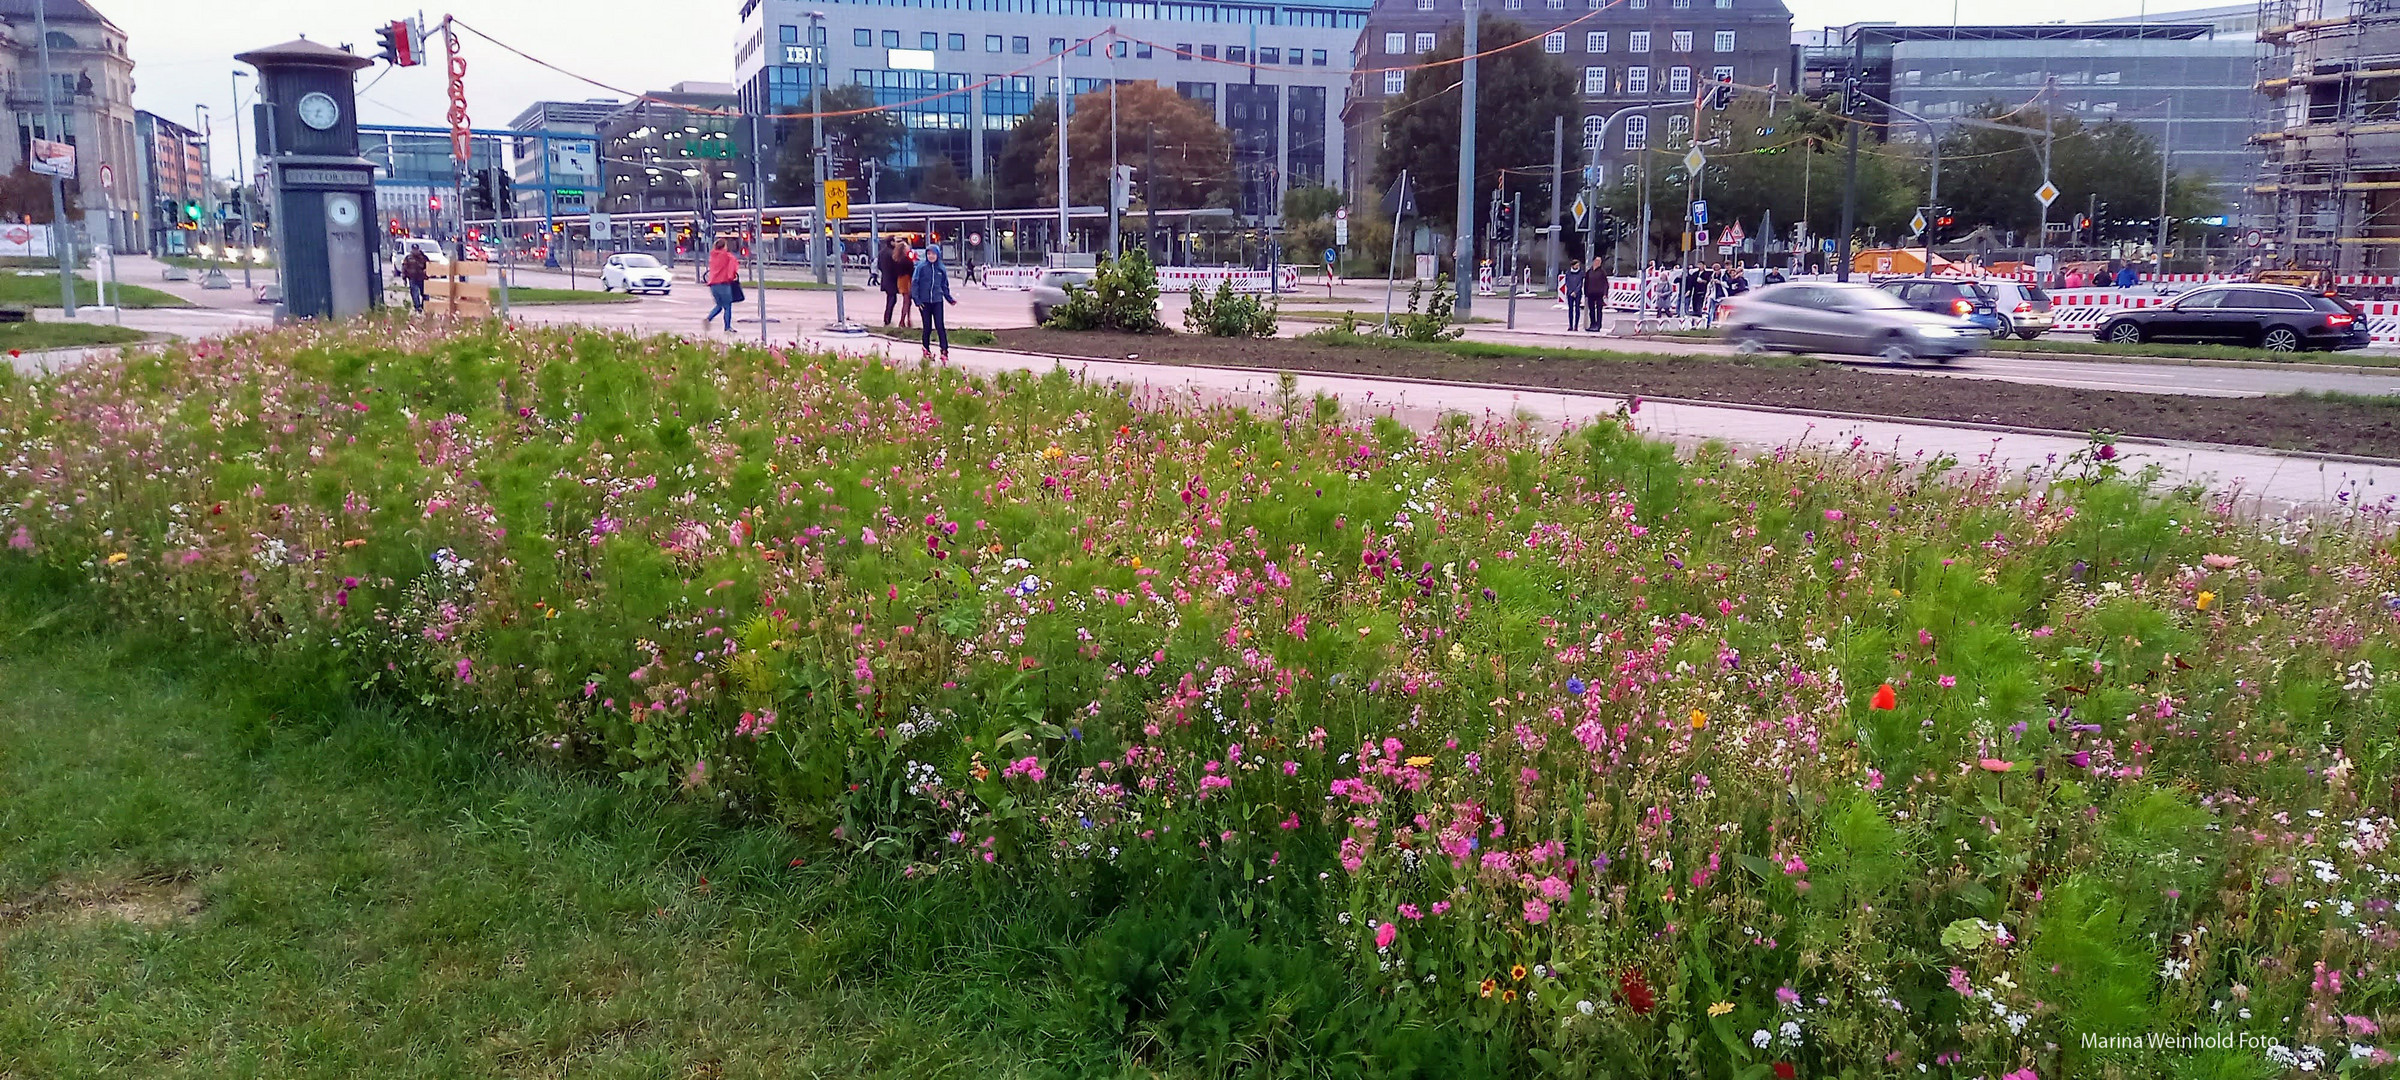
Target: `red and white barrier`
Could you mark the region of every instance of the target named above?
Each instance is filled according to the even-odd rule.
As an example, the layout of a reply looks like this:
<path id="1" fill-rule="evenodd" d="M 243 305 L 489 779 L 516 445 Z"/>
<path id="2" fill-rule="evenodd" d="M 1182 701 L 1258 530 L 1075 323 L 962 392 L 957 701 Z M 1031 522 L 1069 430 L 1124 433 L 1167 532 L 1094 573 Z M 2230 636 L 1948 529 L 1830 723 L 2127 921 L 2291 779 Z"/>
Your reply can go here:
<path id="1" fill-rule="evenodd" d="M 1161 291 L 1183 292 L 1195 285 L 1212 288 L 1217 281 L 1230 281 L 1234 290 L 1242 292 L 1267 292 L 1268 273 L 1257 269 L 1162 267 L 1155 271 Z M 1027 289 L 1037 282 L 1046 268 L 1037 266 L 996 266 L 983 269 L 982 280 L 986 287 L 1000 289 Z M 1278 270 L 1280 289 L 1291 292 L 1299 287 L 1299 275 L 1296 267 L 1284 266 Z"/>

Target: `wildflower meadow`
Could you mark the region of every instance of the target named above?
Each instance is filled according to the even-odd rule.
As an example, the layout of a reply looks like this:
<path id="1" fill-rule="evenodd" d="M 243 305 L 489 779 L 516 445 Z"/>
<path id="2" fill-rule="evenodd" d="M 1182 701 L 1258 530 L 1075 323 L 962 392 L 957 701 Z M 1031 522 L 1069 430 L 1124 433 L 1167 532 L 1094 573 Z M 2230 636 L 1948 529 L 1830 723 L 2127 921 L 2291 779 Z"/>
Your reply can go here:
<path id="1" fill-rule="evenodd" d="M 1420 432 L 1293 394 L 1246 410 L 1086 384 L 1062 372 L 989 379 L 880 361 L 599 333 L 368 323 L 134 351 L 42 379 L 0 375 L 0 581 L 105 608 L 111 619 L 237 649 L 256 679 L 292 695 L 389 701 L 527 756 L 781 826 L 909 889 L 1039 897 L 1075 929 L 1047 961 L 1074 1014 L 1041 1038 L 1092 1040 L 1189 1074 L 2052 1078 L 2387 1073 L 2400 1044 L 2400 555 L 2386 520 L 2364 511 L 2258 518 L 2224 495 L 2153 490 L 2100 446 L 2027 477 L 1977 462 L 1899 461 L 1856 447 L 1741 455 L 1645 440 L 1630 417 L 1572 430 L 1461 416 Z"/>

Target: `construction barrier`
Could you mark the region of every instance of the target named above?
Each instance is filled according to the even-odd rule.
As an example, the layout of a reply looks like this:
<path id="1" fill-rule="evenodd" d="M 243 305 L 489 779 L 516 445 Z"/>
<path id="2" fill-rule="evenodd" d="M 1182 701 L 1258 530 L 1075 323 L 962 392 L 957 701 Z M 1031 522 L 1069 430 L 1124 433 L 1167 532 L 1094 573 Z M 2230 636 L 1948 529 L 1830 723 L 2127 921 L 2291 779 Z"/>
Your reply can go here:
<path id="1" fill-rule="evenodd" d="M 1241 292 L 1267 292 L 1268 272 L 1260 270 L 1224 268 L 1160 267 L 1155 271 L 1161 291 L 1183 292 L 1195 285 L 1212 288 L 1217 281 L 1230 281 L 1235 290 Z M 1000 289 L 1030 289 L 1048 268 L 1037 266 L 992 266 L 982 270 L 982 280 L 985 287 Z M 1279 289 L 1293 292 L 1299 285 L 1298 267 L 1285 266 L 1278 269 Z"/>
<path id="2" fill-rule="evenodd" d="M 464 318 L 486 318 L 493 314 L 489 284 L 479 280 L 491 272 L 488 263 L 470 260 L 456 263 L 445 262 L 433 264 L 428 270 L 426 313 Z"/>

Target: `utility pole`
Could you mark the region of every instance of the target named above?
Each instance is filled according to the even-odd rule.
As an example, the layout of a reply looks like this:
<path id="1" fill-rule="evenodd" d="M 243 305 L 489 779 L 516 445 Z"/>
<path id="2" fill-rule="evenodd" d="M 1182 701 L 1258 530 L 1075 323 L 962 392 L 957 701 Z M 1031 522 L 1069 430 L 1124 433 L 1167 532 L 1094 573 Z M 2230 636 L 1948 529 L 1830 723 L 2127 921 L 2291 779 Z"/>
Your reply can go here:
<path id="1" fill-rule="evenodd" d="M 1478 0 L 1463 0 L 1464 14 L 1461 85 L 1461 138 L 1456 215 L 1454 255 L 1455 290 L 1454 319 L 1463 324 L 1470 319 L 1475 277 L 1474 205 L 1476 169 L 1477 52 L 1479 48 L 1479 19 Z"/>
<path id="2" fill-rule="evenodd" d="M 1118 137 L 1118 102 L 1115 57 L 1118 44 L 1112 25 L 1110 40 L 1107 47 L 1110 60 L 1109 106 L 1110 110 L 1110 166 L 1108 192 L 1109 200 L 1109 226 L 1108 249 L 1112 259 L 1121 258 L 1120 185 Z"/>
<path id="3" fill-rule="evenodd" d="M 1063 265 L 1063 260 L 1058 257 L 1066 253 L 1069 241 L 1069 186 L 1068 105 L 1069 85 L 1065 71 L 1065 56 L 1072 43 L 1068 43 L 1056 57 L 1057 85 L 1057 142 L 1059 149 L 1057 170 L 1058 198 L 1058 235 L 1054 247 L 1052 265 Z"/>
<path id="4" fill-rule="evenodd" d="M 825 52 L 827 39 L 823 29 L 826 16 L 822 11 L 809 11 L 811 47 L 814 51 L 815 69 L 811 79 L 812 161 L 814 195 L 809 248 L 815 282 L 821 286 L 827 282 L 826 252 L 827 212 L 825 185 L 829 177 L 829 150 L 825 141 L 822 96 L 829 69 Z"/>
<path id="5" fill-rule="evenodd" d="M 758 111 L 754 107 L 749 118 L 751 171 L 751 190 L 754 219 L 752 234 L 752 256 L 761 344 L 766 345 L 769 337 L 766 304 L 767 293 L 763 256 L 765 246 L 764 211 L 768 201 L 763 178 L 763 148 Z M 543 144 L 544 162 L 547 171 L 548 145 L 546 139 Z M 764 106 L 766 99 L 763 90 L 758 102 Z"/>
<path id="6" fill-rule="evenodd" d="M 1863 62 L 1863 41 L 1854 47 L 1852 74 L 1845 80 L 1846 160 L 1841 225 L 1838 246 L 1836 280 L 1842 282 L 1849 281 L 1853 260 L 1852 234 L 1856 224 L 1856 206 L 1860 119 L 1858 115 L 1858 72 Z"/>
<path id="7" fill-rule="evenodd" d="M 1554 117 L 1553 148 L 1553 160 L 1551 174 L 1551 202 L 1545 256 L 1546 281 L 1556 282 L 1561 271 L 1559 266 L 1560 244 L 1559 231 L 1563 228 L 1561 198 L 1563 183 L 1563 149 L 1564 115 Z"/>
<path id="8" fill-rule="evenodd" d="M 1508 239 L 1507 319 L 1506 326 L 1514 330 L 1518 288 L 1518 271 L 1516 254 L 1521 248 L 1518 238 L 1518 231 L 1521 227 L 1521 192 L 1511 194 L 1511 233 Z"/>
<path id="9" fill-rule="evenodd" d="M 64 315 L 71 319 L 77 310 L 75 287 L 69 250 L 72 236 L 65 212 L 64 179 L 54 173 L 50 176 L 53 199 L 52 243 L 58 263 Z M 64 133 L 55 98 L 56 84 L 52 71 L 47 30 L 45 0 L 35 0 L 36 34 L 39 44 L 39 62 L 43 91 L 42 96 L 46 119 L 46 133 L 53 141 L 65 142 Z"/>
<path id="10" fill-rule="evenodd" d="M 2166 125 L 2162 131 L 2161 144 L 2160 201 L 2154 263 L 2154 283 L 2163 281 L 2165 272 L 2164 265 L 2169 239 L 2169 200 L 2170 172 L 2169 168 L 2173 114 L 2173 97 L 2167 100 Z"/>
<path id="11" fill-rule="evenodd" d="M 239 89 L 239 80 L 243 73 L 235 70 L 228 79 L 233 95 L 233 115 L 235 127 L 235 191 L 243 191 L 245 179 L 251 174 L 245 166 L 245 155 L 241 123 L 241 97 Z M 250 253 L 255 247 L 254 232 L 251 222 L 256 210 L 246 197 L 243 202 L 245 245 L 242 261 L 244 276 L 243 286 L 245 291 L 253 290 Z"/>
<path id="12" fill-rule="evenodd" d="M 1154 198 L 1153 178 L 1155 174 L 1155 124 L 1146 124 L 1146 155 L 1143 179 L 1143 194 L 1145 206 L 1145 237 L 1144 250 L 1154 263 L 1162 261 L 1156 248 L 1157 244 L 1157 205 Z"/>

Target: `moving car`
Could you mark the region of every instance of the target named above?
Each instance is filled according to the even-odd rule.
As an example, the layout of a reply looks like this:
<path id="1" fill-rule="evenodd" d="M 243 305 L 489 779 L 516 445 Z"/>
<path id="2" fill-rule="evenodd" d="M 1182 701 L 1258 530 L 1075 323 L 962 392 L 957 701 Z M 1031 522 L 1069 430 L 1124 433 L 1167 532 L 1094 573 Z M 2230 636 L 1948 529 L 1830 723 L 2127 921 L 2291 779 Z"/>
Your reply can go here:
<path id="1" fill-rule="evenodd" d="M 1997 312 L 1997 297 L 1986 283 L 1970 279 L 1936 277 L 1889 278 L 1875 284 L 1915 309 L 1958 318 L 1996 337 L 2001 321 Z"/>
<path id="2" fill-rule="evenodd" d="M 2150 342 L 2201 342 L 2254 346 L 2277 352 L 2359 349 L 2371 344 L 2367 322 L 2356 308 L 2340 298 L 2296 287 L 2253 283 L 2235 283 L 2195 289 L 2162 306 L 2130 309 L 2114 313 L 2095 331 L 2097 340 L 2123 344 Z"/>
<path id="3" fill-rule="evenodd" d="M 2029 342 L 2056 327 L 2051 297 L 2037 284 L 2005 280 L 1988 280 L 1980 283 L 1993 293 L 1997 324 L 1993 332 L 1995 338 L 2012 335 Z"/>
<path id="4" fill-rule="evenodd" d="M 1030 289 L 1032 315 L 1037 326 L 1046 322 L 1053 308 L 1066 302 L 1068 285 L 1089 288 L 1093 279 L 1093 271 L 1089 269 L 1071 268 L 1051 268 L 1045 270 Z"/>
<path id="5" fill-rule="evenodd" d="M 1987 330 L 1954 316 L 1918 310 L 1882 288 L 1863 284 L 1809 281 L 1769 285 L 1724 302 L 1717 311 L 1722 334 L 1744 355 L 1777 349 L 1799 352 L 1835 352 L 1877 356 L 1896 364 L 1924 357 L 1944 362 L 1975 351 Z"/>
<path id="6" fill-rule="evenodd" d="M 652 292 L 662 296 L 671 294 L 672 280 L 671 273 L 652 256 L 639 253 L 618 253 L 610 256 L 604 261 L 601 272 L 601 281 L 604 292 L 622 290 L 629 293 Z"/>

